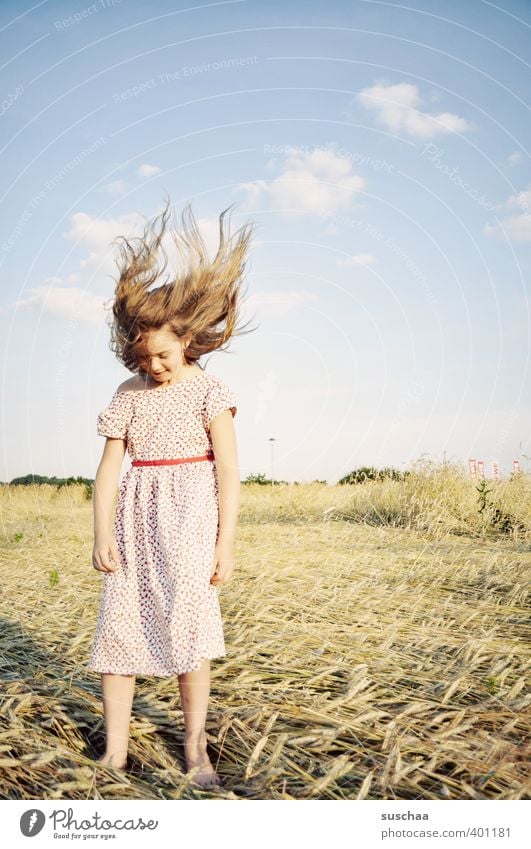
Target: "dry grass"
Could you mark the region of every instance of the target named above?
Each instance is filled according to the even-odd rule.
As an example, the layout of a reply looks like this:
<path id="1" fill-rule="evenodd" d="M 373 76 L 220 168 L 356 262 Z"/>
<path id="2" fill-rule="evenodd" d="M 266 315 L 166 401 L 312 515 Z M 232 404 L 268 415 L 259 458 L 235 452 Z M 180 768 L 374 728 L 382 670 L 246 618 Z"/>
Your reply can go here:
<path id="1" fill-rule="evenodd" d="M 475 486 L 449 471 L 424 472 L 406 481 L 347 487 L 307 486 L 243 487 L 235 578 L 220 591 L 228 656 L 211 662 L 212 686 L 207 728 L 211 757 L 225 782 L 217 797 L 271 799 L 529 799 L 529 644 L 528 591 L 531 500 L 526 476 L 498 485 L 497 503 L 519 521 L 513 534 L 501 534 L 478 514 Z M 91 569 L 92 509 L 80 487 L 0 487 L 2 530 L 2 695 L 0 699 L 0 765 L 3 769 L 2 799 L 166 799 L 207 797 L 208 791 L 195 791 L 184 777 L 183 724 L 176 679 L 138 678 L 131 729 L 131 770 L 125 774 L 93 766 L 104 744 L 99 676 L 85 670 L 97 615 L 101 578 Z"/>

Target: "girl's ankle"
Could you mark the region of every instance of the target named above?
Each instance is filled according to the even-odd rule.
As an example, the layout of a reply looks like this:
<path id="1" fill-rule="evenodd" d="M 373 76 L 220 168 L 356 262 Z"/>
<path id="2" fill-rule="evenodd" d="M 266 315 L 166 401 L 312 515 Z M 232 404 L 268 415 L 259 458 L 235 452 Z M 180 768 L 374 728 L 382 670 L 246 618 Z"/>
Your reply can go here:
<path id="1" fill-rule="evenodd" d="M 187 745 L 198 745 L 206 743 L 206 732 L 204 728 L 200 731 L 185 732 L 184 737 L 184 743 Z"/>
<path id="2" fill-rule="evenodd" d="M 118 763 L 126 763 L 128 755 L 128 751 L 115 751 L 113 752 L 106 752 L 102 755 L 101 760 Z"/>

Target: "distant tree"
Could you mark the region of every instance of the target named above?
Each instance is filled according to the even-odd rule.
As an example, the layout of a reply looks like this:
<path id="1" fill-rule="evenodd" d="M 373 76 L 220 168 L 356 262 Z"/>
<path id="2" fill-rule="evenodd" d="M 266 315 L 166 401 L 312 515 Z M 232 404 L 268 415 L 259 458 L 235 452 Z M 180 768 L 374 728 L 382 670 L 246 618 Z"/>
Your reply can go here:
<path id="1" fill-rule="evenodd" d="M 289 483 L 286 481 L 277 479 L 273 482 L 262 473 L 255 473 L 247 476 L 242 482 L 244 484 L 251 484 L 256 483 L 260 485 L 269 486 L 287 485 Z"/>
<path id="2" fill-rule="evenodd" d="M 254 474 L 250 474 L 241 482 L 245 484 L 249 484 L 256 483 L 260 485 L 271 485 L 271 479 L 266 478 L 263 473 L 258 473 Z"/>
<path id="3" fill-rule="evenodd" d="M 406 472 L 403 473 L 398 470 L 388 467 L 381 469 L 377 469 L 374 467 L 360 467 L 346 475 L 337 482 L 341 485 L 348 484 L 355 484 L 362 483 L 366 481 L 372 481 L 383 480 L 387 478 L 398 480 L 404 479 L 408 473 Z"/>
<path id="4" fill-rule="evenodd" d="M 31 474 L 15 478 L 10 481 L 8 485 L 13 486 L 48 485 L 54 486 L 59 489 L 65 486 L 76 485 L 82 485 L 91 490 L 94 480 L 80 476 L 75 477 L 61 478 Z"/>
<path id="5" fill-rule="evenodd" d="M 19 486 L 23 486 L 39 484 L 46 484 L 57 485 L 59 479 L 55 477 L 51 478 L 48 476 L 44 476 L 32 474 L 28 474 L 28 475 L 15 478 L 10 481 L 8 485 Z"/>

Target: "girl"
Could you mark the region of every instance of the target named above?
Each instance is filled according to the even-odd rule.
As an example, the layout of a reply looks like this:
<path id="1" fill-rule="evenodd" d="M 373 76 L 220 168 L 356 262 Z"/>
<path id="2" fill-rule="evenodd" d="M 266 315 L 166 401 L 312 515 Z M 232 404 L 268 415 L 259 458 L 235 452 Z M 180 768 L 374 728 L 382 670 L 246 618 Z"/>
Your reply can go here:
<path id="1" fill-rule="evenodd" d="M 235 395 L 221 379 L 206 372 L 196 364 L 202 355 L 219 348 L 244 328 L 236 328 L 244 262 L 253 227 L 246 224 L 233 248 L 223 233 L 224 210 L 220 217 L 220 245 L 214 261 L 210 261 L 190 208 L 190 226 L 182 215 L 186 235 L 171 233 L 179 254 L 185 258 L 184 271 L 175 279 L 149 291 L 168 266 L 161 243 L 168 219 L 169 199 L 156 232 L 155 218 L 135 245 L 123 237 L 111 327 L 111 349 L 134 376 L 117 387 L 109 406 L 98 415 L 97 431 L 107 439 L 94 484 L 94 529 L 93 568 L 103 573 L 101 604 L 88 668 L 101 674 L 107 749 L 98 762 L 121 768 L 126 766 L 135 675 L 166 677 L 177 675 L 185 724 L 184 746 L 187 771 L 194 771 L 194 785 L 208 787 L 221 784 L 207 755 L 205 724 L 210 687 L 210 659 L 226 655 L 218 592 L 233 575 L 233 548 L 239 503 L 240 484 L 233 418 L 237 411 Z M 112 512 L 125 449 L 134 460 L 120 486 L 114 524 Z M 159 249 L 165 259 L 161 269 L 157 262 Z"/>

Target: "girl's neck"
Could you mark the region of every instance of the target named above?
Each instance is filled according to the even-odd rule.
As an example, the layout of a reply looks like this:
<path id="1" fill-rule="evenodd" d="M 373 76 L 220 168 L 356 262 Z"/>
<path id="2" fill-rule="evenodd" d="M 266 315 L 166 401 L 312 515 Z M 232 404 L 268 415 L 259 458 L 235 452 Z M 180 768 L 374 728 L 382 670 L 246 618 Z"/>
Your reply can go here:
<path id="1" fill-rule="evenodd" d="M 197 375 L 203 374 L 203 371 L 198 367 L 189 366 L 187 370 L 182 370 L 176 377 L 172 376 L 169 380 L 162 382 L 157 381 L 147 375 L 142 379 L 146 389 L 156 389 L 157 387 L 164 388 L 187 380 Z"/>

